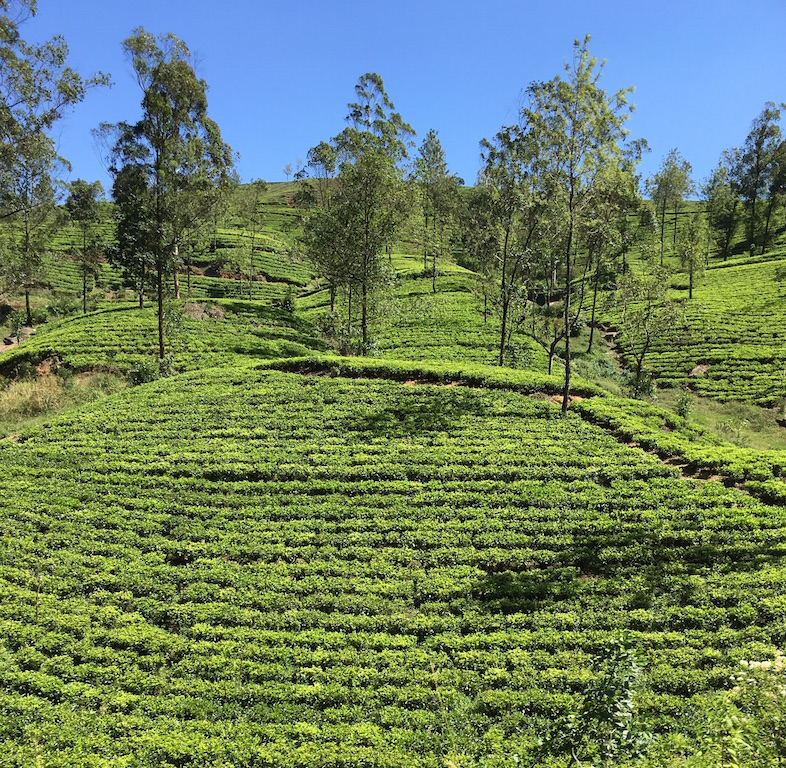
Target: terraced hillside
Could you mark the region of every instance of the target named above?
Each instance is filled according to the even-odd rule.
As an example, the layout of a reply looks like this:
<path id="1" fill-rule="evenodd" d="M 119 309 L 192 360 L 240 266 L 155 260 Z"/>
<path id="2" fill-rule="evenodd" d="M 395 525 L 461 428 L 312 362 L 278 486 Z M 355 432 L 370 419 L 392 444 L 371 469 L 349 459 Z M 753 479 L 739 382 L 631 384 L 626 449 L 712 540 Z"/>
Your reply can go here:
<path id="1" fill-rule="evenodd" d="M 769 258 L 741 259 L 713 264 L 695 286 L 693 300 L 688 301 L 683 291 L 673 293 L 680 301 L 685 320 L 656 340 L 647 356 L 647 364 L 656 376 L 660 386 L 672 387 L 688 385 L 697 394 L 719 400 L 733 400 L 771 406 L 786 398 L 786 256 L 774 254 Z"/>
<path id="2" fill-rule="evenodd" d="M 403 766 L 485 765 L 566 764 L 566 755 L 541 750 L 538 739 L 578 704 L 597 670 L 592 659 L 622 630 L 629 630 L 647 661 L 646 692 L 638 701 L 662 734 L 662 751 L 679 731 L 691 740 L 705 695 L 726 687 L 741 658 L 767 658 L 786 642 L 782 559 L 786 545 L 785 513 L 717 483 L 682 480 L 675 469 L 574 416 L 560 420 L 555 404 L 506 391 L 315 376 L 237 366 L 190 373 L 127 391 L 0 446 L 0 519 L 0 659 L 3 765 L 184 766 L 222 765 Z"/>
<path id="3" fill-rule="evenodd" d="M 299 321 L 289 313 L 265 303 L 218 299 L 212 302 L 189 302 L 177 314 L 178 328 L 170 333 L 169 345 L 174 370 L 191 370 L 234 362 L 241 358 L 275 358 L 306 355 L 325 346 L 313 336 L 311 325 Z M 47 359 L 56 359 L 75 371 L 114 370 L 125 373 L 141 363 L 153 365 L 157 352 L 157 322 L 154 308 L 139 310 L 137 306 L 125 303 L 84 316 L 79 315 L 48 325 L 30 339 L 0 355 L 0 372 L 10 373 L 24 361 L 36 365 Z"/>

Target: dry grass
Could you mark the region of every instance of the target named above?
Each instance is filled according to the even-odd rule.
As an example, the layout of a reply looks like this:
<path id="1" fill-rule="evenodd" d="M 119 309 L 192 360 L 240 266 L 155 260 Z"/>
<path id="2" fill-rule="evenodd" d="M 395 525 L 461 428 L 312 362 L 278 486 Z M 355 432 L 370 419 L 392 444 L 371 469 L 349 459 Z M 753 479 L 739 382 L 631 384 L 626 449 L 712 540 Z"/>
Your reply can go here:
<path id="1" fill-rule="evenodd" d="M 52 374 L 41 375 L 33 379 L 13 382 L 0 391 L 0 436 L 6 436 L 46 418 L 99 399 L 123 389 L 127 386 L 126 381 L 118 376 L 104 373 L 89 373 L 76 375 Z"/>

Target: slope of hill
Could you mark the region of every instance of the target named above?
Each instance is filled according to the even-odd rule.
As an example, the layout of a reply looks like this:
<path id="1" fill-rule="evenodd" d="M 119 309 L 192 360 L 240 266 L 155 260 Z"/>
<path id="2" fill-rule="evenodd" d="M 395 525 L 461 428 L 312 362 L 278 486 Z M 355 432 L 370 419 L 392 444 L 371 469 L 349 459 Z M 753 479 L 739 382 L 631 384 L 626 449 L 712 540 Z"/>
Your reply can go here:
<path id="1" fill-rule="evenodd" d="M 782 592 L 785 512 L 717 483 L 686 481 L 656 458 L 621 443 L 576 416 L 560 420 L 556 405 L 510 392 L 315 376 L 231 367 L 211 372 L 198 371 L 136 388 L 0 444 L 0 493 L 5 500 L 0 551 L 0 661 L 4 749 L 26 765 L 141 765 L 422 766 L 507 764 L 515 753 L 526 763 L 552 764 L 537 740 L 577 705 L 593 673 L 593 658 L 622 630 L 630 632 L 647 661 L 647 693 L 640 703 L 660 731 L 692 734 L 704 696 L 726 687 L 741 658 L 767 658 L 786 641 Z"/>
<path id="2" fill-rule="evenodd" d="M 657 764 L 674 764 L 715 735 L 741 661 L 774 659 L 786 642 L 786 569 L 785 454 L 739 449 L 650 404 L 609 396 L 599 386 L 577 378 L 568 419 L 559 418 L 560 377 L 548 377 L 544 347 L 522 334 L 509 360 L 517 369 L 496 367 L 499 328 L 475 293 L 473 274 L 444 260 L 435 287 L 417 255 L 393 253 L 391 282 L 374 308 L 372 359 L 337 357 L 328 351 L 353 345 L 307 267 L 283 253 L 298 219 L 282 184 L 268 191 L 270 216 L 257 237 L 255 301 L 248 301 L 249 232 L 242 222 L 228 220 L 195 258 L 191 300 L 167 318 L 173 377 L 137 386 L 0 439 L 0 724 L 0 765 L 95 766 L 445 766 L 564 765 L 572 760 L 568 738 L 621 644 L 645 662 L 641 690 L 616 703 L 656 735 Z M 779 260 L 758 260 L 713 268 L 686 307 L 686 329 L 662 341 L 649 358 L 662 384 L 702 383 L 715 396 L 769 402 L 780 361 Z M 107 301 L 99 311 L 42 325 L 33 337 L 0 355 L 0 374 L 44 370 L 138 372 L 157 358 L 155 311 Z M 62 290 L 77 293 L 82 281 L 70 260 L 60 260 Z M 748 359 L 754 361 L 744 388 L 737 384 Z M 599 736 L 588 744 L 587 764 L 599 748 Z M 708 366 L 702 378 L 687 375 L 699 363 Z M 105 266 L 100 281 L 119 277 Z"/>

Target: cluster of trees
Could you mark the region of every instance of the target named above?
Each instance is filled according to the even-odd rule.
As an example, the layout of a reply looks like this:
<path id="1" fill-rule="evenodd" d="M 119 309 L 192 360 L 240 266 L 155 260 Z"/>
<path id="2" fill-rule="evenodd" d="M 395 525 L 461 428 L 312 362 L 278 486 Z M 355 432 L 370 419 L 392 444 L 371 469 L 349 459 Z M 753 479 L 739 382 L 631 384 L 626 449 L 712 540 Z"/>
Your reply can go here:
<path id="1" fill-rule="evenodd" d="M 384 252 L 389 249 L 413 191 L 418 194 L 417 209 L 421 218 L 424 267 L 437 282 L 437 256 L 460 232 L 465 255 L 486 282 L 486 297 L 500 312 L 499 364 L 503 364 L 515 329 L 524 322 L 526 308 L 537 296 L 543 308 L 543 332 L 532 331 L 550 347 L 551 357 L 560 341 L 565 345 L 565 379 L 563 409 L 567 409 L 571 376 L 570 335 L 584 307 L 585 286 L 591 273 L 597 290 L 604 264 L 619 255 L 628 239 L 627 214 L 640 205 L 635 170 L 643 143 L 628 140 L 625 122 L 629 114 L 626 89 L 609 96 L 599 85 L 602 68 L 588 51 L 589 37 L 575 43 L 573 57 L 563 76 L 527 88 L 528 101 L 516 125 L 503 127 L 493 139 L 482 141 L 483 164 L 478 187 L 463 197 L 457 192 L 462 181 L 449 173 L 436 132 L 426 135 L 410 176 L 416 184 L 406 185 L 404 162 L 413 131 L 394 110 L 378 75 L 365 75 L 356 86 L 358 100 L 350 105 L 349 126 L 341 135 L 310 150 L 309 163 L 316 177 L 308 203 L 319 203 L 305 223 L 305 248 L 319 272 L 329 280 L 333 294 L 341 287 L 360 298 L 361 352 L 368 349 L 367 317 L 369 297 L 385 275 Z M 559 316 L 552 316 L 552 304 L 559 300 Z"/>
<path id="2" fill-rule="evenodd" d="M 64 39 L 58 36 L 40 45 L 28 44 L 20 34 L 24 22 L 36 13 L 36 0 L 0 0 L 0 173 L 0 218 L 14 225 L 3 229 L 0 245 L 0 267 L 5 285 L 24 293 L 27 325 L 32 325 L 30 293 L 40 279 L 45 245 L 61 221 L 57 207 L 64 188 L 58 179 L 68 164 L 58 153 L 52 131 L 72 106 L 82 101 L 91 88 L 109 83 L 109 77 L 101 72 L 84 78 L 67 64 L 68 47 Z"/>
<path id="3" fill-rule="evenodd" d="M 418 234 L 422 243 L 425 274 L 430 271 L 435 291 L 437 276 L 437 259 L 450 246 L 462 180 L 448 171 L 445 154 L 435 130 L 428 132 L 409 171 L 404 165 L 413 146 L 414 131 L 395 109 L 378 74 L 368 73 L 360 78 L 355 88 L 356 100 L 348 104 L 347 126 L 341 133 L 311 149 L 307 155 L 311 178 L 298 195 L 298 202 L 309 209 L 304 225 L 302 244 L 308 257 L 331 287 L 331 316 L 335 319 L 335 302 L 338 291 L 346 292 L 348 311 L 347 325 L 341 330 L 348 348 L 357 348 L 363 355 L 369 351 L 369 319 L 374 293 L 389 279 L 391 251 L 401 226 L 416 207 L 423 222 Z M 355 329 L 352 312 L 356 304 L 359 311 Z M 357 345 L 352 342 L 356 332 L 359 337 Z"/>
<path id="4" fill-rule="evenodd" d="M 164 361 L 164 279 L 178 259 L 179 249 L 192 233 L 209 219 L 211 211 L 234 178 L 232 149 L 223 141 L 218 126 L 207 115 L 206 83 L 197 77 L 187 45 L 171 34 L 156 38 L 140 27 L 122 44 L 142 91 L 142 117 L 135 122 L 101 126 L 97 134 L 107 147 L 117 213 L 117 248 L 114 257 L 138 287 L 141 305 L 147 273 L 154 273 L 158 308 L 159 355 Z M 0 0 L 0 216 L 12 226 L 3 227 L 0 264 L 5 285 L 25 294 L 27 325 L 32 325 L 30 292 L 42 278 L 43 256 L 48 241 L 68 213 L 83 235 L 79 255 L 83 278 L 83 311 L 87 310 L 87 277 L 95 268 L 100 245 L 97 240 L 98 203 L 103 193 L 100 183 L 78 180 L 69 186 L 58 180 L 69 167 L 67 161 L 58 155 L 52 132 L 58 121 L 94 87 L 109 84 L 109 76 L 102 73 L 83 78 L 67 64 L 68 46 L 60 36 L 38 46 L 24 42 L 20 29 L 25 20 L 36 13 L 36 0 Z M 67 191 L 65 207 L 59 207 Z"/>
<path id="5" fill-rule="evenodd" d="M 707 217 L 717 247 L 724 259 L 730 254 L 736 231 L 741 224 L 744 228 L 746 245 L 753 252 L 764 253 L 771 244 L 775 220 L 786 204 L 786 142 L 782 135 L 779 123 L 783 107 L 767 101 L 762 111 L 754 120 L 742 146 L 724 151 L 717 166 L 703 187 L 703 192 L 707 205 Z"/>

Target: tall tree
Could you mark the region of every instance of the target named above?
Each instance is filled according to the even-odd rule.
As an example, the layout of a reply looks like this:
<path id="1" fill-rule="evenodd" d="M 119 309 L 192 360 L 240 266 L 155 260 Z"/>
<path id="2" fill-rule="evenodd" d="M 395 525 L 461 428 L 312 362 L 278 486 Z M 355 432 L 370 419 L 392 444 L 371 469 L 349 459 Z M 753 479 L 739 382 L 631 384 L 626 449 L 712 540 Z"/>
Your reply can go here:
<path id="1" fill-rule="evenodd" d="M 633 359 L 634 367 L 632 382 L 633 395 L 638 398 L 647 395 L 653 386 L 645 367 L 646 357 L 654 342 L 665 333 L 674 328 L 681 318 L 679 308 L 668 296 L 670 272 L 665 268 L 655 265 L 649 260 L 642 274 L 627 273 L 621 281 L 616 294 L 616 303 L 619 313 L 620 340 L 624 350 Z"/>
<path id="2" fill-rule="evenodd" d="M 766 194 L 768 179 L 773 169 L 773 161 L 781 141 L 781 133 L 779 125 L 780 109 L 772 102 L 767 102 L 764 108 L 754 121 L 739 155 L 738 174 L 741 195 L 747 212 L 746 234 L 749 244 L 754 247 L 759 244 L 759 235 L 761 212 L 759 204 L 762 194 Z"/>
<path id="3" fill-rule="evenodd" d="M 85 79 L 68 65 L 68 45 L 59 35 L 40 45 L 28 44 L 21 36 L 20 25 L 36 12 L 36 0 L 3 0 L 0 4 L 0 206 L 3 218 L 17 223 L 16 231 L 9 236 L 4 246 L 1 268 L 6 280 L 25 291 L 27 325 L 32 325 L 30 291 L 42 276 L 44 243 L 59 219 L 53 214 L 60 187 L 56 177 L 68 164 L 58 156 L 51 131 L 71 107 L 83 100 L 89 88 L 109 83 L 109 77 L 101 73 Z"/>
<path id="4" fill-rule="evenodd" d="M 660 263 L 663 267 L 665 234 L 665 221 L 667 211 L 673 211 L 674 218 L 673 241 L 673 247 L 676 248 L 677 226 L 678 215 L 686 197 L 694 191 L 694 185 L 691 177 L 692 167 L 690 163 L 683 158 L 677 148 L 672 148 L 662 162 L 660 170 L 646 182 L 646 187 L 655 205 L 659 222 L 660 234 Z"/>
<path id="5" fill-rule="evenodd" d="M 164 295 L 164 275 L 173 267 L 180 247 L 188 233 L 199 222 L 208 219 L 223 189 L 234 181 L 232 151 L 222 138 L 218 126 L 207 114 L 207 84 L 196 76 L 188 47 L 172 33 L 157 38 L 139 27 L 123 44 L 123 50 L 130 61 L 143 94 L 141 119 L 134 124 L 122 123 L 102 129 L 115 136 L 110 170 L 114 177 L 113 194 L 120 210 L 119 230 L 127 230 L 137 221 L 140 252 L 150 254 L 155 271 L 157 303 L 159 355 L 161 362 L 165 360 Z"/>
<path id="6" fill-rule="evenodd" d="M 24 149 L 14 164 L 4 169 L 2 183 L 6 203 L 14 207 L 10 217 L 15 225 L 4 233 L 2 274 L 9 287 L 24 292 L 25 302 L 26 325 L 32 328 L 33 320 L 30 297 L 31 291 L 42 282 L 44 274 L 44 252 L 48 241 L 62 223 L 56 208 L 59 191 L 54 178 L 57 171 L 59 158 L 54 153 L 51 141 L 47 135 L 39 134 L 37 142 L 28 137 L 25 142 Z"/>
<path id="7" fill-rule="evenodd" d="M 347 127 L 331 141 L 339 170 L 331 189 L 329 208 L 322 208 L 304 222 L 304 245 L 312 261 L 329 280 L 338 280 L 349 289 L 351 310 L 351 294 L 358 295 L 360 303 L 361 353 L 366 354 L 369 348 L 368 326 L 371 301 L 387 270 L 382 257 L 386 249 L 394 240 L 397 228 L 407 208 L 407 198 L 401 163 L 408 155 L 408 147 L 414 132 L 395 109 L 378 74 L 368 73 L 361 77 L 355 87 L 356 100 L 348 105 Z"/>
<path id="8" fill-rule="evenodd" d="M 541 230 L 544 205 L 532 183 L 529 168 L 535 147 L 529 134 L 520 132 L 517 126 L 503 127 L 491 141 L 485 139 L 481 143 L 482 168 L 478 182 L 489 191 L 490 215 L 488 223 L 496 231 L 494 261 L 490 263 L 498 284 L 496 302 L 500 319 L 500 331 L 498 365 L 502 366 L 514 332 L 523 322 L 529 296 L 528 290 L 538 256 L 542 252 L 535 246 Z"/>
<path id="9" fill-rule="evenodd" d="M 724 152 L 719 163 L 702 187 L 702 192 L 706 202 L 707 222 L 716 245 L 724 261 L 730 256 L 732 241 L 740 219 L 739 190 L 734 173 L 736 162 L 736 150 Z"/>
<path id="10" fill-rule="evenodd" d="M 252 179 L 249 183 L 239 189 L 240 199 L 240 213 L 245 223 L 251 223 L 251 239 L 249 247 L 249 265 L 248 298 L 253 299 L 253 285 L 256 273 L 254 258 L 256 243 L 257 232 L 262 220 L 262 196 L 267 188 L 266 182 L 261 179 Z"/>
<path id="11" fill-rule="evenodd" d="M 632 234 L 628 230 L 628 214 L 639 211 L 641 204 L 638 188 L 638 179 L 633 172 L 633 166 L 629 165 L 609 165 L 599 174 L 593 193 L 594 198 L 588 208 L 588 214 L 581 223 L 581 237 L 586 249 L 585 269 L 591 274 L 592 286 L 591 314 L 589 322 L 590 332 L 587 353 L 591 353 L 594 337 L 597 302 L 601 285 L 608 282 L 613 274 L 613 267 L 619 255 L 624 253 Z"/>
<path id="12" fill-rule="evenodd" d="M 432 266 L 432 290 L 436 293 L 437 257 L 443 255 L 446 242 L 450 240 L 450 224 L 457 210 L 459 189 L 463 182 L 459 177 L 449 173 L 446 158 L 437 131 L 431 129 L 424 138 L 415 161 L 415 172 L 414 176 L 419 192 L 420 211 L 423 219 L 423 240 L 424 272 L 428 271 L 428 257 L 431 256 Z"/>
<path id="13" fill-rule="evenodd" d="M 99 180 L 91 183 L 81 179 L 69 184 L 70 193 L 64 204 L 71 219 L 81 230 L 82 238 L 82 245 L 79 254 L 82 277 L 83 314 L 87 314 L 87 290 L 88 276 L 92 274 L 95 278 L 98 261 L 98 243 L 96 237 L 96 226 L 100 220 L 99 200 L 103 195 L 103 188 Z"/>
<path id="14" fill-rule="evenodd" d="M 565 65 L 565 78 L 558 76 L 545 83 L 534 83 L 526 90 L 530 102 L 521 112 L 522 131 L 530 136 L 536 150 L 532 153 L 530 166 L 537 179 L 544 199 L 548 201 L 556 227 L 555 234 L 561 250 L 564 273 L 565 374 L 562 405 L 563 414 L 567 412 L 571 383 L 570 330 L 575 319 L 572 314 L 573 262 L 581 221 L 589 215 L 599 178 L 607 167 L 628 162 L 629 153 L 624 145 L 627 134 L 625 123 L 629 115 L 628 95 L 631 89 L 623 89 L 610 96 L 598 85 L 604 67 L 590 53 L 588 46 L 590 38 L 586 36 L 583 41 L 575 40 L 572 60 Z M 632 148 L 634 154 L 640 149 L 635 144 Z"/>

